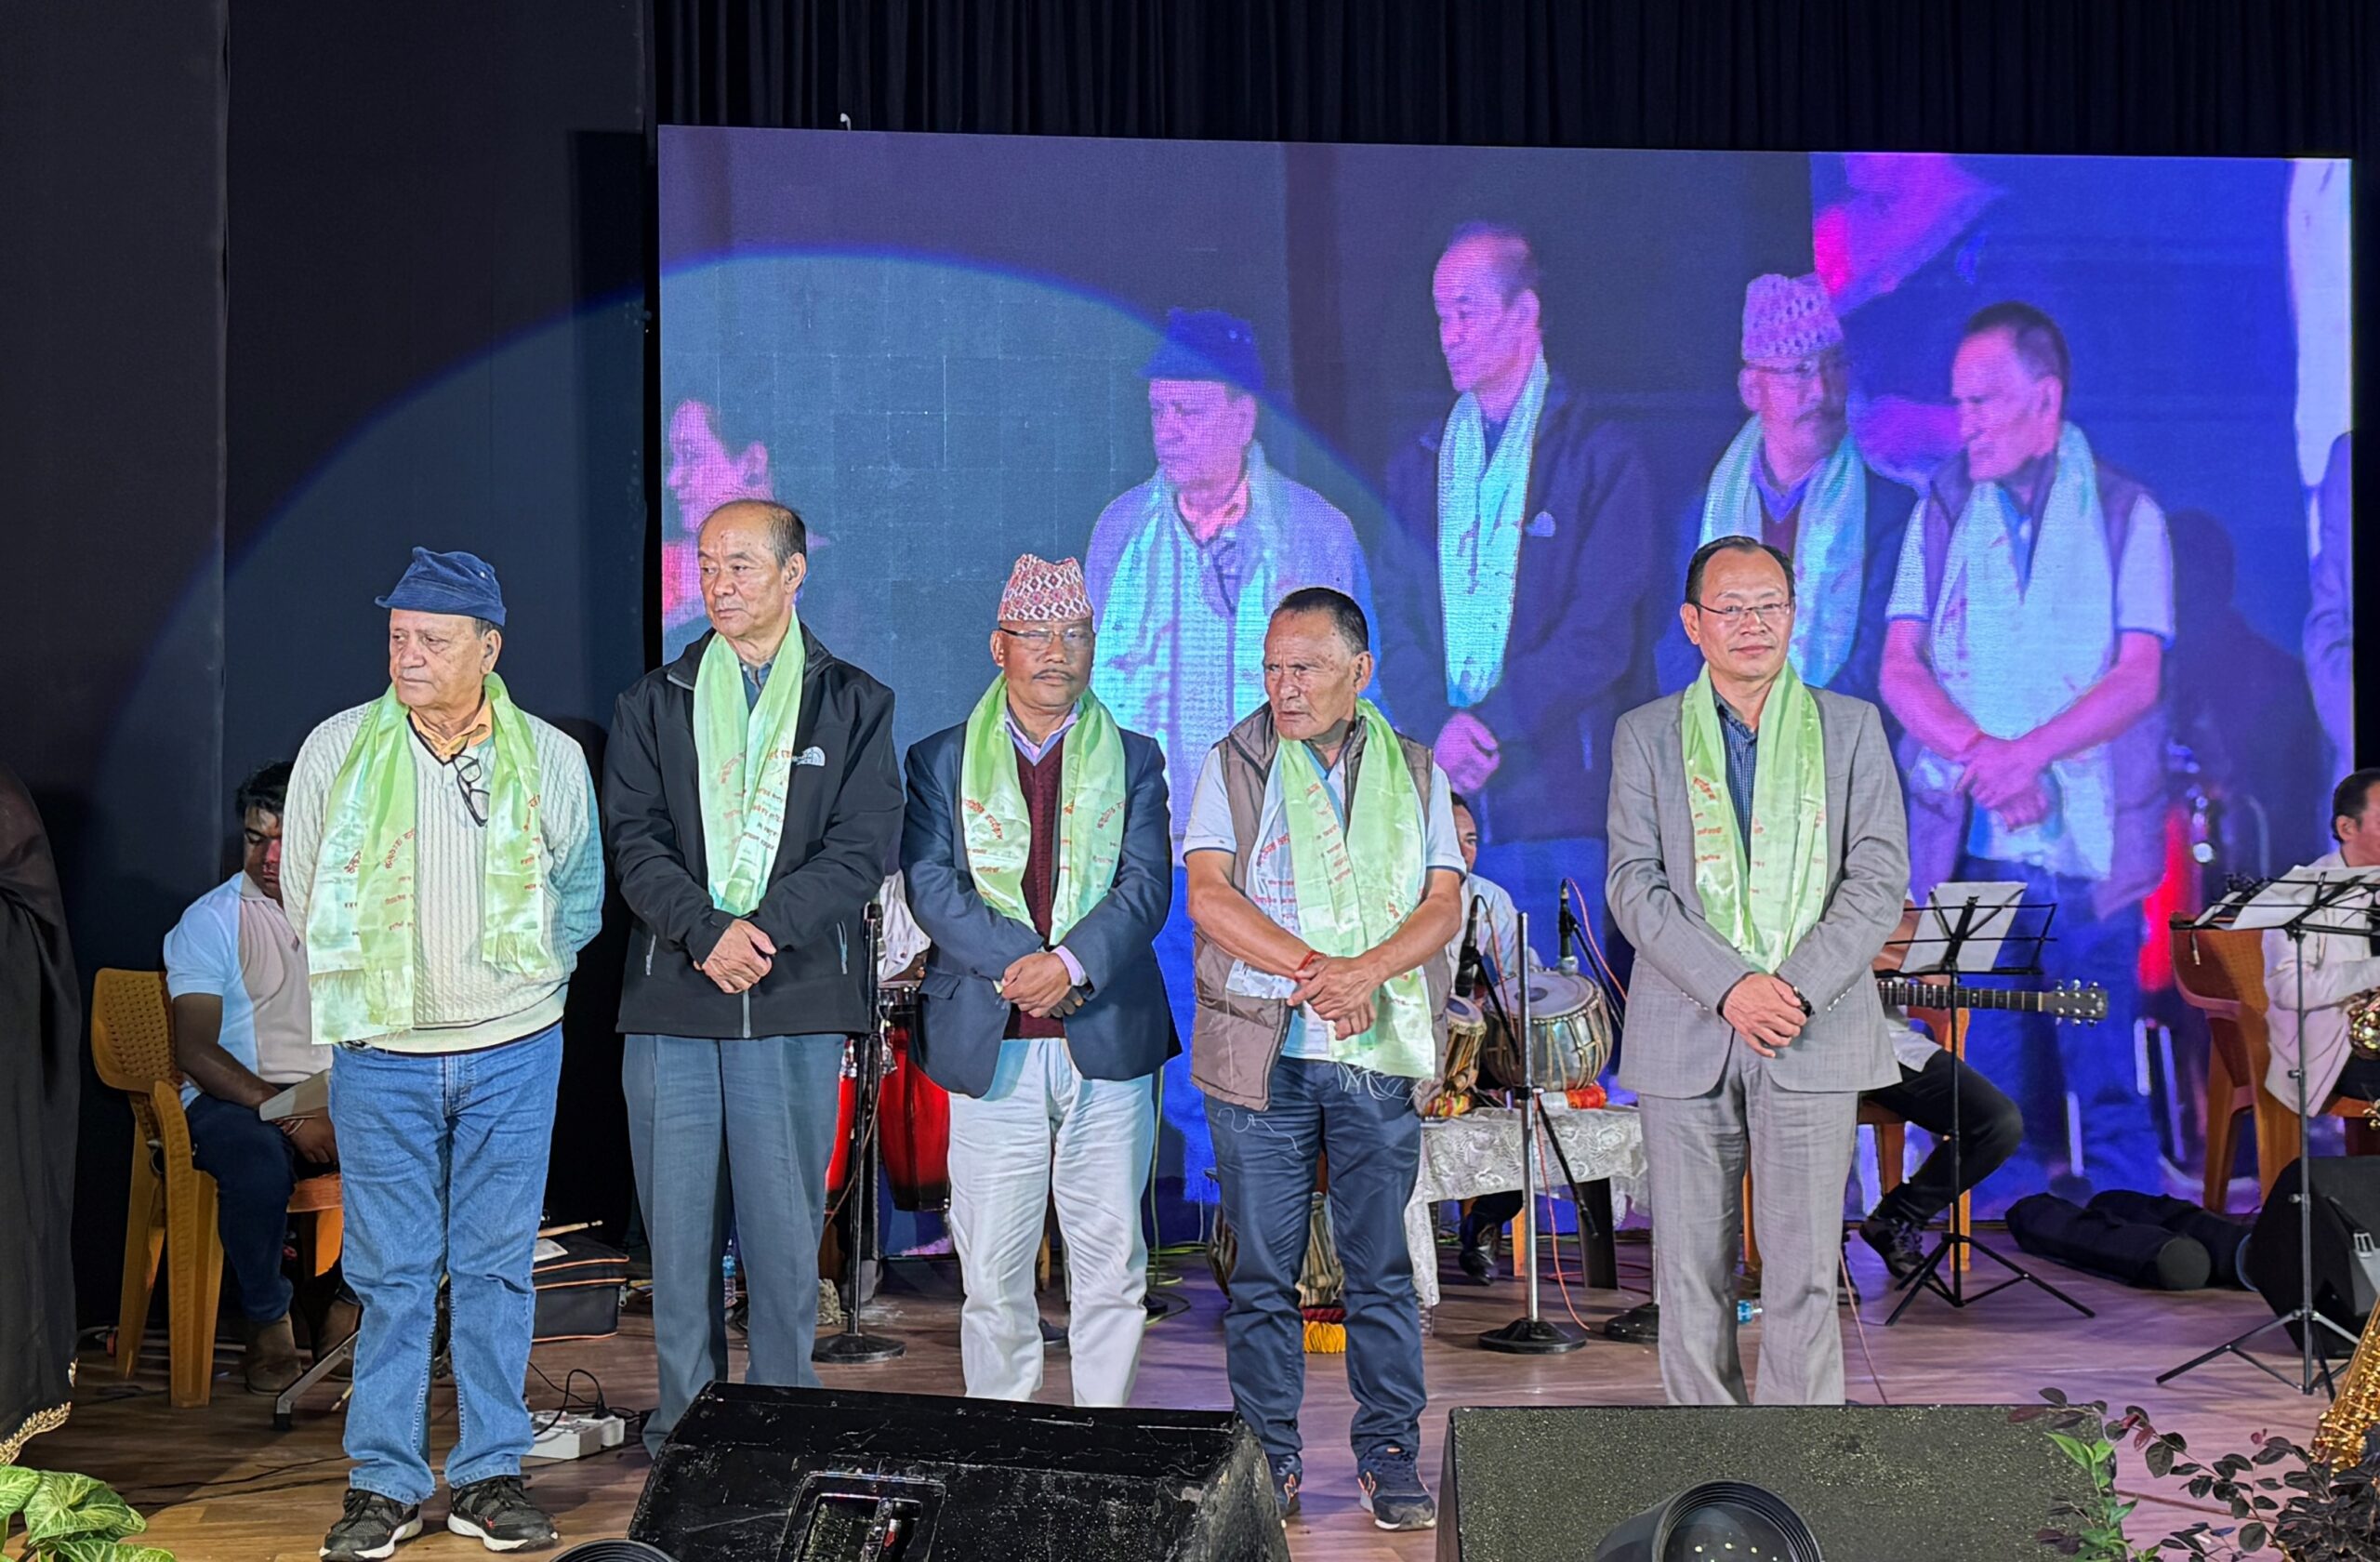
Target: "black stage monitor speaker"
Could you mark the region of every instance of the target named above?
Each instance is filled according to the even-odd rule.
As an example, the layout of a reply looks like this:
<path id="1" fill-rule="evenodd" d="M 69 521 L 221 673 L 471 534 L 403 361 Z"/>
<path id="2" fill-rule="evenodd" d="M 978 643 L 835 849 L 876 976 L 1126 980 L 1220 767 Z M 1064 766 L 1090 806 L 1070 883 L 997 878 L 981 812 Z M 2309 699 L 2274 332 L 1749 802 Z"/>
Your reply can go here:
<path id="1" fill-rule="evenodd" d="M 1684 1407 L 1468 1408 L 1450 1412 L 1442 1484 L 1438 1562 L 1580 1562 L 1619 1527 L 1704 1482 L 1744 1482 L 1772 1492 L 1805 1522 L 1826 1562 L 1990 1562 L 2047 1555 L 2037 1540 L 2058 1501 L 2085 1499 L 2089 1482 L 2051 1442 L 2042 1422 L 2013 1423 L 2010 1406 L 1949 1405 L 1900 1407 Z"/>
<path id="2" fill-rule="evenodd" d="M 688 1408 L 654 1463 L 628 1533 L 683 1562 L 1287 1562 L 1288 1554 L 1265 1460 L 1251 1433 L 1229 1412 L 1074 1409 L 953 1397 L 714 1383 Z"/>
<path id="3" fill-rule="evenodd" d="M 2363 1328 L 2380 1287 L 2380 1157 L 2317 1157 L 2313 1161 L 2312 1238 L 2314 1308 L 2349 1332 L 2343 1341 L 2327 1330 L 2316 1330 L 2318 1354 L 2347 1355 Z M 2300 1224 L 2297 1197 L 2303 1182 L 2302 1162 L 2293 1161 L 2278 1177 L 2251 1233 L 2244 1267 L 2245 1277 L 2278 1315 L 2285 1315 L 2301 1304 Z M 2300 1344 L 2298 1325 L 2288 1329 L 2293 1345 Z"/>

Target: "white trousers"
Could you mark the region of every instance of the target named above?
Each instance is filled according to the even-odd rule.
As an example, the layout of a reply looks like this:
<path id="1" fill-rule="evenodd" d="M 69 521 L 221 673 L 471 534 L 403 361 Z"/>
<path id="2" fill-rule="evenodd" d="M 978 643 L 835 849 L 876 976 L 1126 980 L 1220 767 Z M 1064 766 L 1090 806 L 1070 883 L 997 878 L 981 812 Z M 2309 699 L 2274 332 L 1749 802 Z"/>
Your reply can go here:
<path id="1" fill-rule="evenodd" d="M 1146 1249 L 1138 1208 L 1151 1167 L 1155 1137 L 1153 1076 L 1128 1081 L 1085 1079 L 1076 1069 L 1063 1039 L 1004 1040 L 992 1089 L 981 1099 L 953 1093 L 950 1103 L 951 1232 L 965 1282 L 960 1339 L 966 1392 L 974 1397 L 1029 1400 L 1043 1383 L 1043 1353 L 1035 1292 L 1035 1264 L 1052 1193 L 1065 1251 L 1072 1380 L 1077 1405 L 1116 1408 L 1130 1401 L 1144 1331 Z"/>

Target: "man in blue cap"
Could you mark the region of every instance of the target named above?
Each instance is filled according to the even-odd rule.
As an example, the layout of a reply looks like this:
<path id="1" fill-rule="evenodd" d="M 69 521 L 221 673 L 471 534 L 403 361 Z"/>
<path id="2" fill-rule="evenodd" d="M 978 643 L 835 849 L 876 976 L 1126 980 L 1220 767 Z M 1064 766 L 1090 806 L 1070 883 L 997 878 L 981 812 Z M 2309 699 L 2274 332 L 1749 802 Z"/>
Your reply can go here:
<path id="1" fill-rule="evenodd" d="M 284 818 L 284 899 L 305 945 L 314 1039 L 335 1044 L 330 1097 L 344 1183 L 346 1277 L 364 1304 L 344 1442 L 354 1465 L 343 1513 L 319 1552 L 327 1562 L 373 1562 L 421 1530 L 420 1505 L 436 1485 L 425 1455 L 437 1291 L 448 1284 L 459 1437 L 446 1463 L 450 1529 L 502 1552 L 551 1544 L 558 1531 L 526 1494 L 519 1472 L 534 1438 L 522 1391 L 532 1338 L 532 1262 L 542 1209 L 569 974 L 602 915 L 602 870 L 588 764 L 574 739 L 515 707 L 496 670 L 507 613 L 494 570 L 474 554 L 421 549 L 387 597 L 390 687 L 377 699 L 333 716 L 311 732 L 293 766 Z"/>
<path id="2" fill-rule="evenodd" d="M 1265 702 L 1262 651 L 1273 610 L 1291 590 L 1326 587 L 1371 606 L 1369 573 L 1348 518 L 1321 496 L 1274 469 L 1256 437 L 1264 373 L 1251 325 L 1219 310 L 1170 310 L 1163 340 L 1140 371 L 1147 380 L 1156 473 L 1109 504 L 1100 516 L 1085 554 L 1086 585 L 1099 617 L 1091 688 L 1122 727 L 1155 737 L 1166 757 L 1176 876 L 1171 915 L 1157 943 L 1161 964 L 1172 973 L 1177 1027 L 1189 1035 L 1191 932 L 1179 862 L 1193 784 L 1209 751 L 1236 723 Z"/>

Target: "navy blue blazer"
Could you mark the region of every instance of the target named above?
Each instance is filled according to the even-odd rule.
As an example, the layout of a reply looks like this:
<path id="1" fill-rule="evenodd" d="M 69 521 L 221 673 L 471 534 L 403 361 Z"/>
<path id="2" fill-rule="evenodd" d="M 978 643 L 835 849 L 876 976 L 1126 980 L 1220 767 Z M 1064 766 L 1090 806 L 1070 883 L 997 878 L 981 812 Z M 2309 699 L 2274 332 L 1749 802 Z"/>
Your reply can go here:
<path id="1" fill-rule="evenodd" d="M 991 1088 L 1011 1007 L 992 986 L 1013 961 L 1048 946 L 1031 925 L 991 909 L 979 894 L 970 874 L 957 807 L 965 735 L 963 722 L 922 738 L 906 755 L 907 798 L 901 853 L 909 908 L 932 944 L 922 985 L 922 1033 L 911 1052 L 932 1079 L 952 1092 L 979 1097 Z M 1164 757 L 1151 738 L 1123 732 L 1129 800 L 1120 857 L 1110 892 L 1063 940 L 1085 971 L 1086 1001 L 1064 1022 L 1074 1066 L 1087 1078 L 1127 1080 L 1154 1073 L 1180 1050 L 1154 943 L 1169 914 L 1174 880 Z"/>

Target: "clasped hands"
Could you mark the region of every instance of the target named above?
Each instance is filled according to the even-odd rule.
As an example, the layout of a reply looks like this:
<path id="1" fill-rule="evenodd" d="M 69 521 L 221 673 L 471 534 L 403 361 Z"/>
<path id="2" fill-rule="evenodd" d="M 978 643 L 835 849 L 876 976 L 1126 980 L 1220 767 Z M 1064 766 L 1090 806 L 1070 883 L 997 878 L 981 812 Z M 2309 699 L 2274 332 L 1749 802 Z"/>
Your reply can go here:
<path id="1" fill-rule="evenodd" d="M 1313 951 L 1291 977 L 1299 984 L 1289 1000 L 1292 1006 L 1311 1005 L 1318 1015 L 1330 1024 L 1334 1038 L 1343 1038 L 1368 1032 L 1376 1022 L 1376 998 L 1385 980 L 1370 953 L 1351 957 L 1335 957 Z"/>
<path id="2" fill-rule="evenodd" d="M 1720 1016 L 1763 1058 L 1776 1058 L 1797 1038 L 1808 1021 L 1799 996 L 1791 985 L 1771 974 L 1754 972 L 1742 976 L 1726 993 L 1720 1003 Z"/>
<path id="3" fill-rule="evenodd" d="M 722 992 L 732 995 L 745 992 L 763 979 L 773 968 L 774 947 L 771 940 L 747 919 L 734 919 L 707 959 L 694 962 Z"/>
<path id="4" fill-rule="evenodd" d="M 1064 1019 L 1081 1008 L 1085 996 L 1076 986 L 1064 960 L 1052 951 L 1038 951 L 1020 958 L 1009 965 L 996 985 L 1001 996 L 1028 1014 L 1039 1019 Z"/>
<path id="5" fill-rule="evenodd" d="M 1997 814 L 2007 827 L 2017 829 L 2038 824 L 2047 817 L 2051 803 L 2042 778 L 2053 758 L 2039 751 L 2030 735 L 2005 740 L 1977 733 L 1959 752 L 1947 756 L 1964 767 L 1954 790 Z"/>

